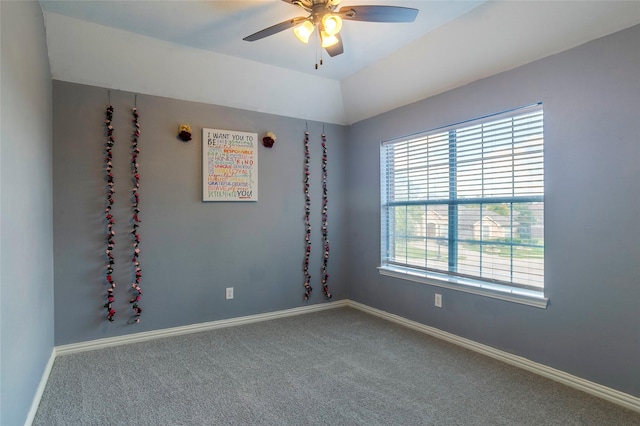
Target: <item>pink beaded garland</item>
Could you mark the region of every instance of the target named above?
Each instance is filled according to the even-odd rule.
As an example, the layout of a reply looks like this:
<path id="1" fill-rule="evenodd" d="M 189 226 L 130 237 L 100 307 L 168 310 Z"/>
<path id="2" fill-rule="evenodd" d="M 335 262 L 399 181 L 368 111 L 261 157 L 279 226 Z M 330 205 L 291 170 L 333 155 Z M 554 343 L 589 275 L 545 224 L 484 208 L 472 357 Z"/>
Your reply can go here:
<path id="1" fill-rule="evenodd" d="M 107 259 L 105 279 L 108 285 L 106 299 L 104 306 L 107 312 L 106 319 L 111 322 L 114 322 L 115 311 L 113 307 L 114 298 L 113 294 L 116 284 L 113 278 L 113 274 L 115 261 L 113 254 L 113 250 L 115 246 L 115 229 L 114 231 L 115 220 L 111 212 L 114 202 L 114 180 L 112 170 L 113 155 L 112 151 L 115 141 L 113 134 L 114 129 L 112 123 L 114 109 L 110 104 L 106 110 L 106 118 L 105 122 L 107 133 L 107 139 L 105 143 L 105 155 L 104 164 L 105 178 L 107 183 L 105 215 L 106 229 L 106 243 L 107 247 L 105 251 Z"/>
<path id="2" fill-rule="evenodd" d="M 305 291 L 304 296 L 304 300 L 308 300 L 312 291 L 311 283 L 311 276 L 309 272 L 309 266 L 311 247 L 311 239 L 310 241 L 311 231 L 310 216 L 311 202 L 309 190 L 310 163 L 309 140 L 309 132 L 306 130 L 304 140 L 304 169 L 303 180 L 305 200 L 305 211 L 304 220 L 306 231 L 305 239 L 306 247 L 303 266 L 304 278 L 304 285 Z"/>
<path id="3" fill-rule="evenodd" d="M 324 294 L 327 299 L 331 299 L 332 295 L 329 291 L 328 283 L 329 275 L 327 271 L 329 256 L 328 224 L 328 212 L 327 207 L 328 203 L 327 180 L 328 175 L 327 170 L 327 157 L 326 136 L 323 132 L 321 136 L 322 140 L 322 217 L 322 234 L 324 250 L 323 261 L 321 269 L 321 278 Z"/>
<path id="4" fill-rule="evenodd" d="M 129 300 L 132 305 L 134 322 L 139 323 L 142 310 L 139 304 L 141 299 L 142 291 L 140 285 L 142 274 L 139 259 L 140 251 L 139 246 L 140 242 L 139 225 L 140 221 L 139 216 L 140 212 L 139 205 L 139 196 L 138 191 L 140 184 L 138 157 L 140 150 L 138 146 L 138 139 L 140 135 L 140 126 L 138 121 L 139 115 L 136 107 L 132 108 L 134 130 L 132 135 L 131 172 L 133 185 L 131 194 L 132 206 L 132 228 L 130 233 L 133 240 L 133 246 L 132 267 L 134 274 L 134 281 L 131 286 L 134 296 Z"/>

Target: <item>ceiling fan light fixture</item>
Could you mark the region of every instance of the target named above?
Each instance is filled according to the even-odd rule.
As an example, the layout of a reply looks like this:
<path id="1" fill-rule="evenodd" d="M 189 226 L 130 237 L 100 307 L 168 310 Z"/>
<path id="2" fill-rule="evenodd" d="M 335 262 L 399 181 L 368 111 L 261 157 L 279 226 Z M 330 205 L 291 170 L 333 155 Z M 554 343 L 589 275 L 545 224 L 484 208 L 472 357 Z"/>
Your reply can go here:
<path id="1" fill-rule="evenodd" d="M 294 33 L 299 40 L 304 43 L 307 44 L 312 33 L 313 33 L 315 26 L 308 20 L 293 28 Z"/>
<path id="2" fill-rule="evenodd" d="M 317 27 L 316 50 L 316 59 L 318 54 L 318 40 L 329 56 L 334 57 L 344 53 L 343 41 L 340 33 L 343 20 L 367 22 L 400 23 L 404 22 L 408 23 L 414 21 L 419 11 L 418 9 L 397 6 L 369 5 L 353 6 L 338 8 L 342 0 L 282 0 L 285 2 L 294 5 L 307 12 L 307 16 L 300 16 L 288 19 L 259 31 L 243 38 L 244 41 L 253 42 L 273 35 L 285 30 L 293 29 L 295 35 L 303 44 L 308 44 L 313 32 Z M 322 64 L 322 56 L 319 63 Z"/>
<path id="3" fill-rule="evenodd" d="M 330 36 L 334 36 L 339 33 L 342 27 L 342 20 L 339 16 L 328 13 L 322 17 L 322 27 L 324 31 Z"/>
<path id="4" fill-rule="evenodd" d="M 336 45 L 339 41 L 339 40 L 335 35 L 331 35 L 325 32 L 326 31 L 322 31 L 320 32 L 321 38 L 321 47 L 323 48 L 327 48 Z"/>

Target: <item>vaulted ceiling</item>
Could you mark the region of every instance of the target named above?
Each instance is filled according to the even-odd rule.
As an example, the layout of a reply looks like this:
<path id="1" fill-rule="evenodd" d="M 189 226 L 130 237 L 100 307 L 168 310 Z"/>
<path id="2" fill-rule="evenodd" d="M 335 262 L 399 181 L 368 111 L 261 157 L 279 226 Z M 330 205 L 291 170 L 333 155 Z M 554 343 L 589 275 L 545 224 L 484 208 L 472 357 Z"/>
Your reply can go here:
<path id="1" fill-rule="evenodd" d="M 52 75 L 54 79 L 135 92 L 203 102 L 338 124 L 350 124 L 389 110 L 570 48 L 591 40 L 640 23 L 640 1 L 399 1 L 343 0 L 340 7 L 365 4 L 409 7 L 419 9 L 417 20 L 411 23 L 375 23 L 346 21 L 341 32 L 345 50 L 341 56 L 329 57 L 313 42 L 302 44 L 289 29 L 255 42 L 242 41 L 244 37 L 271 25 L 306 14 L 302 9 L 283 1 L 42 1 Z"/>

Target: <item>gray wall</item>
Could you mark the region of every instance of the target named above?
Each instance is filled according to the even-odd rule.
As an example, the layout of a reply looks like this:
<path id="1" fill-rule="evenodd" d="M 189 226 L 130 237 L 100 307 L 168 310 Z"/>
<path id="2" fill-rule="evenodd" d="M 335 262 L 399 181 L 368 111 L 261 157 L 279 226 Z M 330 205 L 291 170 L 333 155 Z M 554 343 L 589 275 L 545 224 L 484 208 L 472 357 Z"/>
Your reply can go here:
<path id="1" fill-rule="evenodd" d="M 640 167 L 640 51 L 640 27 L 635 27 L 563 53 L 350 126 L 326 126 L 329 143 L 330 236 L 332 243 L 330 268 L 333 299 L 350 298 L 528 358 L 640 397 L 640 379 L 636 361 L 640 356 L 640 265 Z M 147 96 L 137 96 L 142 128 L 140 167 L 142 220 L 143 316 L 140 325 L 127 325 L 129 269 L 128 217 L 130 110 L 135 94 L 113 91 L 117 145 L 115 151 L 117 240 L 116 253 L 116 323 L 103 321 L 103 176 L 104 110 L 109 99 L 106 89 L 53 81 L 53 127 L 51 121 L 51 88 L 41 12 L 36 2 L 0 2 L 2 37 L 1 223 L 0 284 L 2 424 L 23 424 L 53 345 L 57 345 L 302 306 L 303 212 L 302 174 L 304 121 L 208 105 Z M 379 262 L 379 141 L 543 100 L 546 119 L 546 292 L 552 303 L 544 310 L 442 289 L 444 308 L 433 308 L 433 287 L 379 276 L 376 269 Z M 274 131 L 279 137 L 274 149 L 259 148 L 260 201 L 256 203 L 204 203 L 200 201 L 200 128 L 213 127 L 256 132 Z M 312 149 L 313 298 L 309 303 L 323 303 L 319 281 L 320 257 L 320 123 L 310 122 Z M 193 126 L 195 139 L 185 144 L 174 137 L 180 122 Z M 235 286 L 236 299 L 224 301 L 224 287 Z M 50 160 L 53 155 L 53 210 Z M 55 299 L 52 278 L 55 259 Z"/>
<path id="2" fill-rule="evenodd" d="M 0 347 L 0 425 L 19 425 L 25 422 L 35 393 L 53 349 L 53 276 L 52 187 L 51 183 L 52 165 L 51 131 L 52 103 L 51 79 L 46 46 L 42 12 L 37 2 L 1 2 L 0 3 L 1 26 L 1 83 L 0 208 Z"/>
<path id="3" fill-rule="evenodd" d="M 116 320 L 111 324 L 104 319 L 104 236 L 103 217 L 105 185 L 103 172 L 104 118 L 109 95 L 107 89 L 54 81 L 54 182 L 55 344 L 59 345 L 303 306 L 304 198 L 302 183 L 305 121 L 266 114 L 144 95 L 136 96 L 141 129 L 139 166 L 140 174 L 142 301 L 143 312 L 140 324 L 127 325 L 131 313 L 128 290 L 131 282 L 129 223 L 131 112 L 135 94 L 111 90 L 116 143 L 114 150 L 116 241 Z M 259 147 L 259 202 L 201 202 L 201 131 L 203 127 L 255 132 L 261 137 L 268 131 L 274 131 L 278 140 L 273 148 Z M 345 127 L 326 124 L 328 152 L 329 234 L 332 245 L 329 263 L 330 287 L 336 301 L 346 297 L 346 202 L 344 190 L 346 172 L 345 153 Z M 310 269 L 314 290 L 309 304 L 325 302 L 320 285 L 321 247 L 320 221 L 321 205 L 321 123 L 309 122 L 311 152 L 312 248 Z M 190 123 L 194 134 L 192 142 L 184 143 L 177 138 L 179 123 Z M 235 299 L 225 301 L 225 287 L 235 287 Z"/>
<path id="4" fill-rule="evenodd" d="M 350 259 L 349 298 L 530 359 L 636 396 L 640 394 L 640 210 L 640 25 L 561 53 L 355 124 L 349 129 L 348 160 L 348 182 L 350 225 Z M 544 102 L 545 124 L 545 219 L 546 223 L 545 292 L 551 303 L 546 310 L 382 276 L 378 272 L 380 246 L 379 145 L 381 141 L 533 103 Z M 443 309 L 434 308 L 433 303 L 435 291 L 443 295 Z"/>

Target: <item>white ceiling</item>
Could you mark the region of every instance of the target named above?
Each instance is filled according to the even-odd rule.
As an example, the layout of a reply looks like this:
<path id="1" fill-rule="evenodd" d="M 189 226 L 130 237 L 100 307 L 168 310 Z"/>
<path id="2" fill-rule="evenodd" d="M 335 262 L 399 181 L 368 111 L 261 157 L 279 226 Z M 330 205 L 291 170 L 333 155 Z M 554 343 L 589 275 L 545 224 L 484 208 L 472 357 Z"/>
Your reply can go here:
<path id="1" fill-rule="evenodd" d="M 56 1 L 46 0 L 41 2 L 44 10 L 143 35 L 178 44 L 216 52 L 333 79 L 341 79 L 386 56 L 401 47 L 481 4 L 487 0 L 463 1 L 436 1 L 344 0 L 340 6 L 359 4 L 389 5 L 415 8 L 420 10 L 414 23 L 375 23 L 350 21 L 345 23 L 341 32 L 346 52 L 331 59 L 324 53 L 324 66 L 315 69 L 317 46 L 313 41 L 306 45 L 298 41 L 291 30 L 286 30 L 272 36 L 253 42 L 242 41 L 244 37 L 270 26 L 295 17 L 308 16 L 307 12 L 298 7 L 279 0 L 264 1 Z"/>
<path id="2" fill-rule="evenodd" d="M 640 1 L 407 1 L 343 0 L 341 6 L 368 4 L 414 7 L 420 11 L 415 22 L 393 24 L 346 21 L 341 32 L 345 48 L 344 54 L 332 58 L 323 53 L 323 65 L 315 69 L 317 50 L 315 45 L 299 43 L 290 29 L 253 43 L 241 39 L 264 28 L 294 17 L 308 15 L 301 9 L 281 1 L 42 1 L 52 75 L 56 79 L 137 92 L 198 101 L 340 124 L 350 124 L 400 106 L 567 49 L 630 26 L 640 23 Z M 316 106 L 302 112 L 299 103 L 300 96 L 308 96 Z"/>

